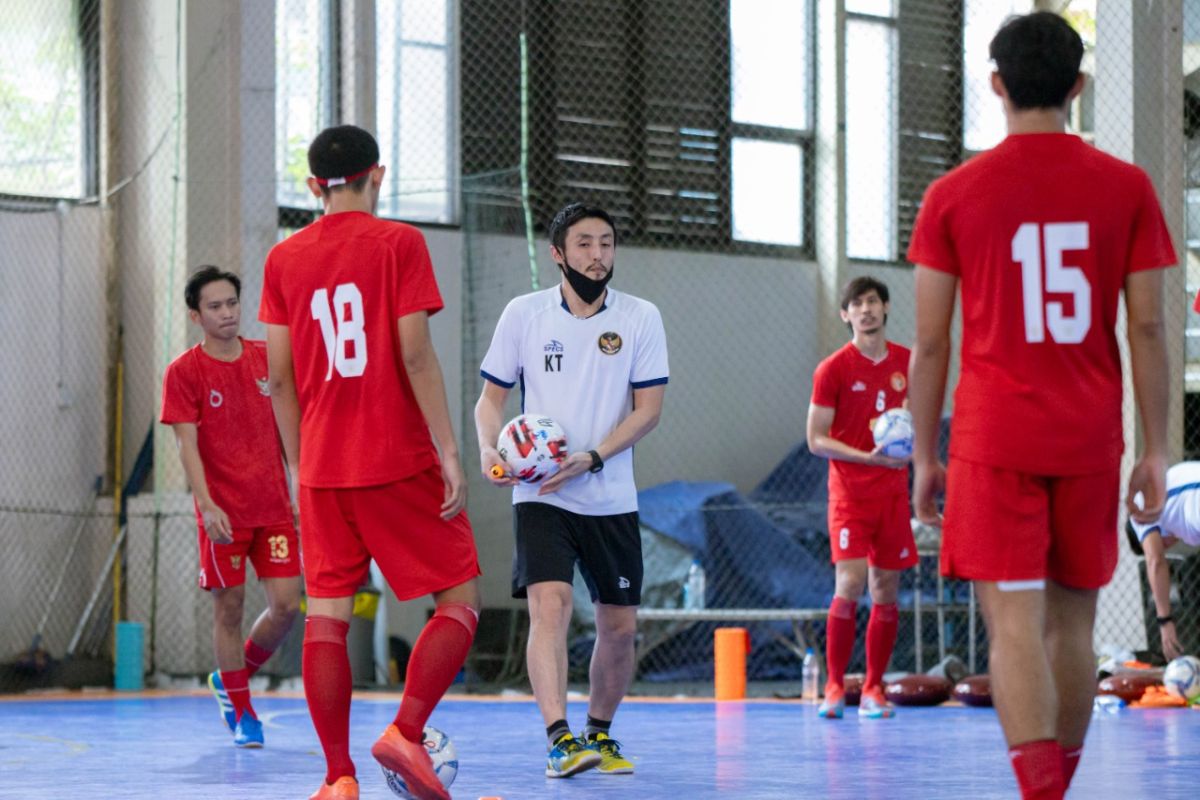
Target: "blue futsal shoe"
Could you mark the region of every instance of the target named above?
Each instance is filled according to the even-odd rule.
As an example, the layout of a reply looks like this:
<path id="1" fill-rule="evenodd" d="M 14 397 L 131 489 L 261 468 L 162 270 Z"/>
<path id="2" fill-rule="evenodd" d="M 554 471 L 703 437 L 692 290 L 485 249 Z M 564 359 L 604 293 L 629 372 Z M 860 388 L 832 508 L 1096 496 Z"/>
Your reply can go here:
<path id="1" fill-rule="evenodd" d="M 208 675 L 207 682 L 218 704 L 221 716 L 231 733 L 236 731 L 237 719 L 234 707 L 223 685 L 219 672 L 213 672 Z"/>
<path id="2" fill-rule="evenodd" d="M 818 717 L 826 719 L 843 719 L 845 704 L 844 689 L 832 683 L 825 688 L 825 695 L 818 709 Z"/>
<path id="3" fill-rule="evenodd" d="M 263 727 L 261 722 L 250 713 L 246 711 L 241 717 L 236 724 L 234 732 L 234 743 L 237 747 L 246 748 L 261 748 L 264 744 Z"/>
<path id="4" fill-rule="evenodd" d="M 881 719 L 888 719 L 895 716 L 895 708 L 885 697 L 882 687 L 877 686 L 869 689 L 864 689 L 861 696 L 858 713 L 860 718 Z"/>

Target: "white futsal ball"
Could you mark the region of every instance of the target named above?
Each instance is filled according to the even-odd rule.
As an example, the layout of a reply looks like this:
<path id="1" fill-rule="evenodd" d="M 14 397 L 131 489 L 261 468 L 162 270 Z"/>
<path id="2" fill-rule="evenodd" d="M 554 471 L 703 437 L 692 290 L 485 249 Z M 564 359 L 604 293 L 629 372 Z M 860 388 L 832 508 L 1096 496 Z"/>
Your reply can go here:
<path id="1" fill-rule="evenodd" d="M 908 410 L 901 408 L 894 408 L 886 411 L 876 419 L 873 429 L 873 436 L 875 444 L 884 455 L 895 458 L 908 458 L 912 456 L 913 438 L 912 416 Z"/>
<path id="2" fill-rule="evenodd" d="M 458 771 L 458 761 L 454 745 L 446 734 L 435 728 L 426 725 L 424 729 L 424 744 L 432 762 L 435 773 L 443 786 L 448 789 L 454 781 Z M 412 794 L 403 778 L 397 773 L 380 765 L 388 786 L 395 795 L 406 800 L 415 800 L 415 795 Z"/>
<path id="3" fill-rule="evenodd" d="M 1164 671 L 1163 682 L 1166 689 L 1170 694 L 1191 703 L 1200 698 L 1200 660 L 1193 656 L 1187 655 L 1176 658 L 1169 663 Z"/>
<path id="4" fill-rule="evenodd" d="M 526 483 L 536 483 L 553 474 L 568 454 L 566 435 L 562 428 L 548 416 L 535 414 L 522 414 L 509 421 L 502 427 L 497 446 L 498 452 L 512 470 L 513 476 Z"/>

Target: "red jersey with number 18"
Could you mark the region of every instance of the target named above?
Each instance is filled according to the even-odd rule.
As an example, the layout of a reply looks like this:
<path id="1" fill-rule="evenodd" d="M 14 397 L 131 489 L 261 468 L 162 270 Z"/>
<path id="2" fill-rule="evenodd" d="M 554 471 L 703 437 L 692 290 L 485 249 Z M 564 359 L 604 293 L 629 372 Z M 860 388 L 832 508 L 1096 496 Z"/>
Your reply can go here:
<path id="1" fill-rule="evenodd" d="M 379 219 L 363 211 L 329 214 L 276 245 L 267 257 L 259 317 L 264 323 L 289 327 L 295 380 L 301 412 L 300 483 L 313 488 L 339 488 L 380 485 L 412 476 L 434 464 L 438 456 L 404 368 L 397 324 L 399 318 L 418 311 L 436 313 L 443 305 L 423 236 L 411 226 Z"/>
<path id="2" fill-rule="evenodd" d="M 863 355 L 853 342 L 849 342 L 820 363 L 814 373 L 812 404 L 834 409 L 834 417 L 829 433 L 831 437 L 852 447 L 869 452 L 875 448 L 872 430 L 875 420 L 886 410 L 903 406 L 907 396 L 907 373 L 910 355 L 909 349 L 891 342 L 887 342 L 887 355 L 878 363 Z M 829 459 L 829 502 L 866 500 L 908 493 L 908 470 L 854 463 L 837 459 Z"/>
<path id="3" fill-rule="evenodd" d="M 1173 265 L 1177 259 L 1153 187 L 1143 170 L 1106 154 L 1071 134 L 1012 134 L 992 150 L 978 156 L 932 183 L 924 198 L 907 256 L 913 263 L 959 276 L 962 301 L 962 372 L 954 398 L 950 451 L 955 458 L 1038 475 L 1086 474 L 1108 470 L 1118 462 L 1123 449 L 1121 369 L 1115 330 L 1119 295 L 1130 272 Z"/>

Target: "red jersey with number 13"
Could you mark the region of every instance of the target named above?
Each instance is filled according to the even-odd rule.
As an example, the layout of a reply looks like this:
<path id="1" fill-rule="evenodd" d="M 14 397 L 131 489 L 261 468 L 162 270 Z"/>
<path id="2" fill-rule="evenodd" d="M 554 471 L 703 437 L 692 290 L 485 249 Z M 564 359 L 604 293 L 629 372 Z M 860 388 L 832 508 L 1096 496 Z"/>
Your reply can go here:
<path id="1" fill-rule="evenodd" d="M 338 488 L 381 485 L 410 477 L 437 462 L 436 451 L 403 364 L 397 322 L 399 318 L 415 312 L 436 313 L 443 305 L 424 238 L 414 227 L 380 219 L 363 211 L 329 214 L 274 246 L 266 260 L 260 318 L 263 323 L 288 326 L 301 418 L 300 483 L 314 488 Z"/>
<path id="2" fill-rule="evenodd" d="M 932 183 L 925 196 L 907 255 L 911 262 L 960 277 L 962 305 L 962 364 L 952 420 L 950 452 L 955 458 L 1038 475 L 1086 474 L 1108 470 L 1118 462 L 1123 449 L 1121 367 L 1115 331 L 1119 295 L 1130 272 L 1173 265 L 1177 259 L 1153 187 L 1143 170 L 1106 154 L 1071 134 L 1012 134 L 992 150 L 978 156 Z"/>
<path id="3" fill-rule="evenodd" d="M 901 407 L 907 396 L 907 375 L 910 353 L 909 349 L 891 342 L 887 342 L 887 355 L 877 363 L 865 355 L 850 341 L 820 363 L 814 373 L 812 404 L 835 409 L 829 435 L 847 445 L 868 452 L 874 450 L 873 427 L 875 421 L 885 410 Z M 908 470 L 854 463 L 837 459 L 829 459 L 829 502 L 870 500 L 908 492 Z"/>

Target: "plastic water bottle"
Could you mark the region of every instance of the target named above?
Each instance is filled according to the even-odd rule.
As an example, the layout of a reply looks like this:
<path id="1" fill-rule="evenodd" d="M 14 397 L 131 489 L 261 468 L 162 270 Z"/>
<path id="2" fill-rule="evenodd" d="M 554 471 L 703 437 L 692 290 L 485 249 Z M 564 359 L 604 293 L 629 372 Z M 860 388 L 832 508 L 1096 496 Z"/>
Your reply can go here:
<path id="1" fill-rule="evenodd" d="M 801 693 L 802 699 L 816 702 L 819 696 L 820 666 L 812 648 L 808 647 L 805 653 L 802 664 L 802 689 Z"/>
<path id="2" fill-rule="evenodd" d="M 705 608 L 706 576 L 705 571 L 699 560 L 695 559 L 688 570 L 684 590 L 684 608 L 694 610 Z"/>

